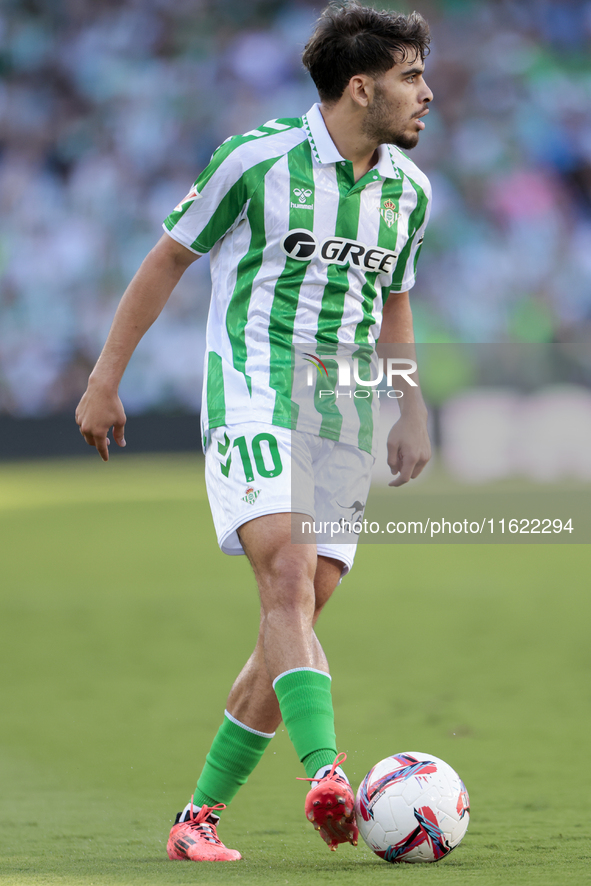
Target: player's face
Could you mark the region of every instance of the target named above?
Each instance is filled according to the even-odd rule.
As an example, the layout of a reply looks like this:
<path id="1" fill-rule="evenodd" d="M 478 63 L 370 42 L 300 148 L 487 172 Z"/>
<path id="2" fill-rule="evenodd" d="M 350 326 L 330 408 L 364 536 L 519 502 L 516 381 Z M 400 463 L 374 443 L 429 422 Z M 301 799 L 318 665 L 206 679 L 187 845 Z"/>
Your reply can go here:
<path id="1" fill-rule="evenodd" d="M 424 65 L 419 56 L 396 64 L 385 74 L 375 80 L 374 93 L 369 105 L 363 127 L 364 134 L 377 144 L 390 143 L 407 150 L 417 146 L 420 132 L 426 125 L 421 118 L 428 113 L 428 104 L 434 96 L 423 78 Z"/>

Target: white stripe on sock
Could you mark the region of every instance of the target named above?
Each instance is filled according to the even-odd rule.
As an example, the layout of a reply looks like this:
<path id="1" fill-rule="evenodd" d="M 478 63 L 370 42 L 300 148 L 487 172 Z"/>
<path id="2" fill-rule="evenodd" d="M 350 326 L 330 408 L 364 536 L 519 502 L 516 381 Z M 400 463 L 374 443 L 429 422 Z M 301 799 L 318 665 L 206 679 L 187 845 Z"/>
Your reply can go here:
<path id="1" fill-rule="evenodd" d="M 303 671 L 309 671 L 315 673 L 321 674 L 325 676 L 330 680 L 332 680 L 331 675 L 328 673 L 314 668 L 306 667 L 297 668 L 291 669 L 278 675 L 274 680 L 272 684 L 273 689 L 275 689 L 276 684 L 280 679 L 289 674 L 298 672 Z"/>
<path id="2" fill-rule="evenodd" d="M 224 713 L 227 718 L 236 725 L 249 732 L 256 735 L 270 739 L 275 736 L 275 732 L 270 734 L 259 731 L 252 728 L 246 725 L 235 718 L 225 709 Z"/>

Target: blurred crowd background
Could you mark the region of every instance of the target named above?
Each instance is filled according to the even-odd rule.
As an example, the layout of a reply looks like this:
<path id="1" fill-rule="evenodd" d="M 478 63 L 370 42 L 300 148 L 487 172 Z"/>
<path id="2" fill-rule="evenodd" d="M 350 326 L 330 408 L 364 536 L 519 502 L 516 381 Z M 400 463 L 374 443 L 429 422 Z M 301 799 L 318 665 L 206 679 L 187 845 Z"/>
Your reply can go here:
<path id="1" fill-rule="evenodd" d="M 323 3 L 292 0 L 3 0 L 0 14 L 0 413 L 27 418 L 67 412 L 76 404 L 101 347 L 123 288 L 160 234 L 162 220 L 189 189 L 215 148 L 231 134 L 246 131 L 271 118 L 301 115 L 316 99 L 315 89 L 301 65 L 300 55 Z M 421 257 L 412 303 L 420 342 L 579 342 L 591 338 L 591 2 L 577 0 L 417 0 L 417 6 L 431 24 L 433 40 L 425 77 L 436 95 L 420 145 L 411 156 L 431 177 L 434 195 L 432 220 Z M 209 271 L 206 257 L 189 269 L 160 319 L 143 340 L 126 375 L 121 392 L 128 412 L 199 409 L 205 322 L 209 297 Z M 378 4 L 409 12 L 407 2 Z"/>

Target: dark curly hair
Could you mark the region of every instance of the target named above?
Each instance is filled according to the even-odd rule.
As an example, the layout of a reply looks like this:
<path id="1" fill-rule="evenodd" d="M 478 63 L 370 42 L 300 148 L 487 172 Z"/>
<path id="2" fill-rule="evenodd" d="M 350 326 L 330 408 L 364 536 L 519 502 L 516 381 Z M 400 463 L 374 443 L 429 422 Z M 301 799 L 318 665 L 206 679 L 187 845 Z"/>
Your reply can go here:
<path id="1" fill-rule="evenodd" d="M 340 99 L 350 79 L 357 74 L 365 74 L 376 77 L 391 69 L 395 63 L 419 56 L 422 61 L 429 51 L 430 34 L 428 24 L 417 11 L 407 15 L 362 6 L 351 0 L 343 4 L 331 3 L 323 12 L 317 23 L 313 34 L 305 48 L 302 59 L 316 86 L 322 102 L 331 103 Z"/>

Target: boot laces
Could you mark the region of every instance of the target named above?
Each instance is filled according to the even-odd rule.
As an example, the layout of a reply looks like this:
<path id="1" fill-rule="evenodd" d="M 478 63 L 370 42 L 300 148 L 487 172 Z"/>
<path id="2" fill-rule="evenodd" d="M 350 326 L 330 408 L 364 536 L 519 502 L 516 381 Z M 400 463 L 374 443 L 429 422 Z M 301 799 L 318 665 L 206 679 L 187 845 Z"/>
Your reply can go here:
<path id="1" fill-rule="evenodd" d="M 220 803 L 210 807 L 204 804 L 196 815 L 194 809 L 193 796 L 191 796 L 191 803 L 190 818 L 186 823 L 191 829 L 199 832 L 203 839 L 216 844 L 223 845 L 217 834 L 216 825 L 218 821 L 208 820 L 211 814 L 216 810 L 222 810 L 226 808 L 226 804 Z M 219 820 L 217 815 L 215 819 Z"/>
<path id="2" fill-rule="evenodd" d="M 297 780 L 304 780 L 304 781 L 321 783 L 325 780 L 333 779 L 337 779 L 347 784 L 346 780 L 339 775 L 335 775 L 335 771 L 340 764 L 345 762 L 347 758 L 347 754 L 345 752 L 341 752 L 336 757 L 330 771 L 325 775 L 320 778 L 313 778 L 297 777 Z"/>

